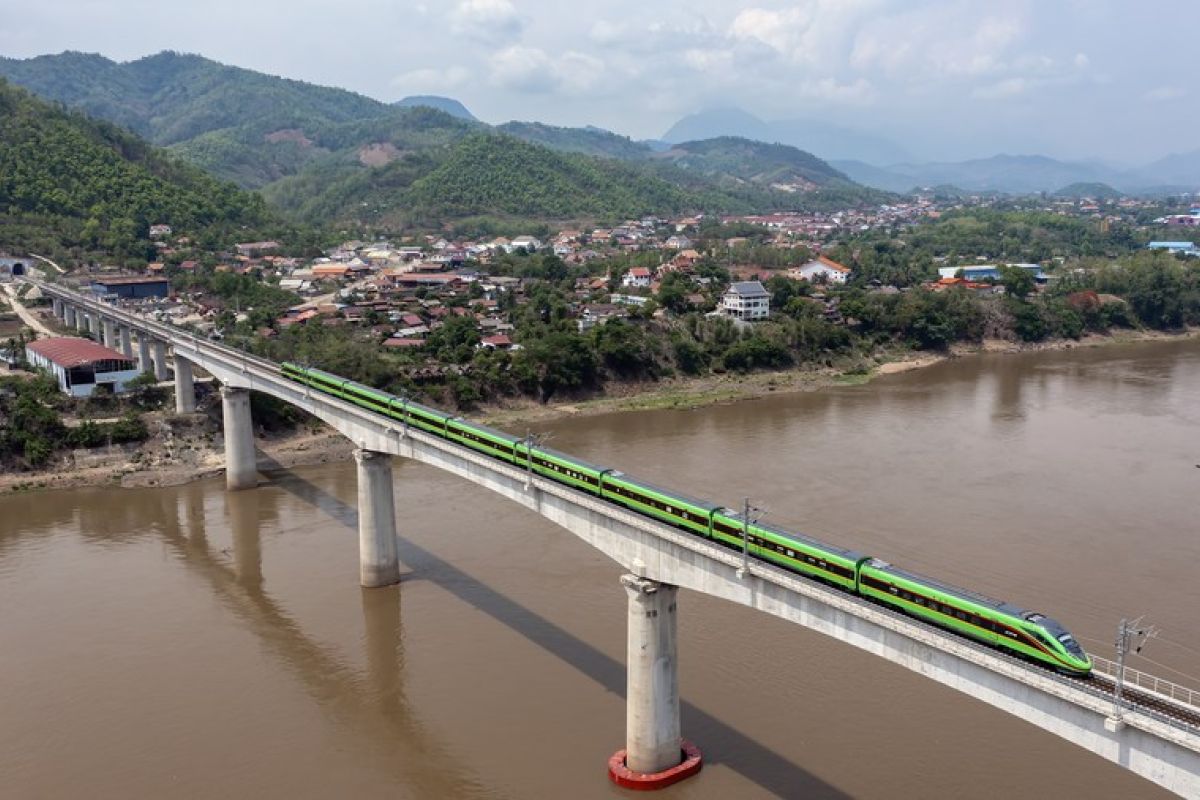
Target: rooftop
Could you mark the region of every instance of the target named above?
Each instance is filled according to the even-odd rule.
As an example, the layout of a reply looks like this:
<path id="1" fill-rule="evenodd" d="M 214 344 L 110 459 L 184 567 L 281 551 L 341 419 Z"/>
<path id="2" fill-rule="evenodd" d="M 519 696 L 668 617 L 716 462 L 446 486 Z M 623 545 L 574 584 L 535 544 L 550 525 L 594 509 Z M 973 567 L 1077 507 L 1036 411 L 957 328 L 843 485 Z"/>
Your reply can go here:
<path id="1" fill-rule="evenodd" d="M 770 295 L 760 281 L 746 281 L 732 283 L 729 288 L 729 292 L 733 292 L 743 297 L 766 297 Z"/>
<path id="2" fill-rule="evenodd" d="M 71 337 L 56 337 L 43 339 L 27 344 L 28 349 L 65 368 L 70 368 L 105 360 L 132 360 L 122 353 L 87 339 Z"/>

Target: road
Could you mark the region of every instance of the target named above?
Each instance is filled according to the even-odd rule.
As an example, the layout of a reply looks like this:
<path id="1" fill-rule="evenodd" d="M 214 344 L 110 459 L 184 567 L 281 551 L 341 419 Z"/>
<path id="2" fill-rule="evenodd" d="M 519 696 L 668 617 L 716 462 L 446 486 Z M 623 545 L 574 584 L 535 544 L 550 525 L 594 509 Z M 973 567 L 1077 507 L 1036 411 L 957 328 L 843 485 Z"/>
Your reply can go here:
<path id="1" fill-rule="evenodd" d="M 4 289 L 14 310 L 20 317 L 25 324 L 42 336 L 53 336 L 57 335 L 42 322 L 20 302 L 17 293 L 17 284 L 11 283 L 5 283 Z"/>

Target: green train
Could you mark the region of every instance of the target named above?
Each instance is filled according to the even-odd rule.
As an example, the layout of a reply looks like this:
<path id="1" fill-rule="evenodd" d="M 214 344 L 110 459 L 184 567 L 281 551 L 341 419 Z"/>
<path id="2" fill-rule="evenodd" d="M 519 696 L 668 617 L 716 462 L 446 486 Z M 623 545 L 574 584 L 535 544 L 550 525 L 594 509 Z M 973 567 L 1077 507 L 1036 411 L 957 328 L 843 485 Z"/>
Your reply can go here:
<path id="1" fill-rule="evenodd" d="M 869 599 L 928 622 L 1068 674 L 1090 675 L 1092 660 L 1062 625 L 1042 614 L 901 569 L 867 555 L 753 521 L 710 501 L 691 498 L 634 478 L 615 469 L 599 466 L 441 411 L 348 380 L 320 370 L 284 362 L 281 372 L 286 378 L 492 457 L 512 464 L 735 550 L 747 549 L 750 556 Z"/>

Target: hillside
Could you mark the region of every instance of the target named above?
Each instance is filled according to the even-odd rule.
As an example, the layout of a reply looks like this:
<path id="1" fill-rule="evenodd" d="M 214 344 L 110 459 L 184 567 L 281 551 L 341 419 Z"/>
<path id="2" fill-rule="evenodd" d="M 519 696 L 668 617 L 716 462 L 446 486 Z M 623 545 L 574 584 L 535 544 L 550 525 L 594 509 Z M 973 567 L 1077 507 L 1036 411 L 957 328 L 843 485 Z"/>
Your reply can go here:
<path id="1" fill-rule="evenodd" d="M 2 241 L 6 247 L 19 249 L 73 247 L 89 250 L 101 249 L 131 258 L 146 253 L 149 225 L 163 222 L 182 232 L 220 224 L 256 225 L 267 217 L 261 199 L 223 183 L 157 149 L 140 138 L 109 124 L 56 108 L 0 79 L 0 221 L 3 225 Z"/>
<path id="2" fill-rule="evenodd" d="M 787 192 L 809 192 L 821 187 L 840 184 L 849 186 L 852 182 L 843 174 L 813 155 L 788 145 L 768 144 L 737 137 L 719 137 L 711 139 L 681 143 L 664 152 L 656 154 L 654 158 L 669 162 L 682 169 L 696 171 L 716 180 L 719 185 L 742 185 L 747 183 Z"/>
<path id="3" fill-rule="evenodd" d="M 653 152 L 648 146 L 625 137 L 596 127 L 576 128 L 557 127 L 540 123 L 511 121 L 496 127 L 498 131 L 525 141 L 543 145 L 555 150 L 600 157 L 637 160 L 647 157 Z"/>
<path id="4" fill-rule="evenodd" d="M 1070 198 L 1087 198 L 1101 200 L 1119 199 L 1123 194 L 1108 184 L 1098 182 L 1089 182 L 1085 183 L 1075 183 L 1060 189 L 1053 193 L 1055 197 Z"/>
<path id="5" fill-rule="evenodd" d="M 68 52 L 25 60 L 0 59 L 0 77 L 6 77 L 48 100 L 59 102 L 140 133 L 155 144 L 172 147 L 180 156 L 219 177 L 252 189 L 300 171 L 310 162 L 334 154 L 380 163 L 404 150 L 444 144 L 472 129 L 473 124 L 424 105 L 398 108 L 345 90 L 318 86 L 225 65 L 198 56 L 166 52 L 121 64 L 98 55 Z"/>
<path id="6" fill-rule="evenodd" d="M 428 225 L 450 220 L 483 215 L 525 220 L 614 219 L 653 213 L 672 213 L 691 210 L 744 211 L 755 207 L 748 198 L 704 188 L 683 188 L 621 161 L 556 151 L 506 135 L 481 132 L 465 138 L 438 155 L 411 154 L 379 169 L 321 176 L 317 169 L 268 188 L 268 198 L 302 217 L 345 219 L 368 213 L 373 220 Z M 303 183 L 310 181 L 327 187 L 315 193 Z"/>

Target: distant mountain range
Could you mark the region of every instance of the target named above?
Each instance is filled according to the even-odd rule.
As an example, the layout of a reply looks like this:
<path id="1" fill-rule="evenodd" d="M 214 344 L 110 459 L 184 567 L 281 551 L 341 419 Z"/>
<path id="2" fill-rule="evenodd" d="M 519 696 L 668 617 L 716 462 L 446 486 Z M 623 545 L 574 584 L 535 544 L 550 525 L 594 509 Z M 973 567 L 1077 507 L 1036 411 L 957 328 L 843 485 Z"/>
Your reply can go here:
<path id="1" fill-rule="evenodd" d="M 966 191 L 1018 194 L 1053 192 L 1077 184 L 1107 184 L 1126 193 L 1157 194 L 1200 189 L 1200 150 L 1173 155 L 1137 169 L 1122 169 L 1095 162 L 1069 162 L 1038 155 L 1002 155 L 956 162 L 915 162 L 899 144 L 885 138 L 811 119 L 765 121 L 737 107 L 704 111 L 684 117 L 663 134 L 662 140 L 668 143 L 728 136 L 738 136 L 760 141 L 787 144 L 815 154 L 857 183 L 888 191 L 904 193 L 919 187 L 953 186 Z"/>
<path id="2" fill-rule="evenodd" d="M 709 142 L 682 142 L 665 147 L 635 141 L 597 128 L 564 128 L 516 121 L 494 128 L 477 121 L 460 103 L 448 98 L 418 95 L 390 105 L 353 93 L 227 66 L 195 55 L 166 52 L 121 64 L 98 55 L 70 52 L 24 60 L 0 59 L 0 74 L 44 97 L 132 129 L 215 175 L 263 192 L 276 207 L 316 220 L 435 221 L 436 214 L 569 218 L 577 215 L 610 216 L 683 211 L 744 212 L 785 208 L 823 208 L 881 201 L 883 194 L 860 186 L 813 155 L 790 147 L 727 137 Z M 535 176 L 544 185 L 567 193 L 562 199 L 529 183 Z"/>
<path id="3" fill-rule="evenodd" d="M 422 106 L 436 109 L 457 118 L 473 122 L 480 122 L 460 101 L 451 98 L 429 95 L 408 96 L 396 102 L 392 105 L 403 108 L 408 108 Z"/>
<path id="4" fill-rule="evenodd" d="M 957 162 L 906 163 L 880 167 L 859 161 L 830 161 L 832 165 L 859 183 L 888 191 L 904 193 L 921 187 L 952 186 L 968 191 L 1015 194 L 1054 193 L 1067 187 L 1104 186 L 1120 194 L 1155 195 L 1200 189 L 1200 151 L 1167 158 L 1138 169 L 1124 170 L 1092 162 L 1068 162 L 1037 155 L 1016 156 L 1003 155 Z"/>
<path id="5" fill-rule="evenodd" d="M 674 143 L 707 139 L 725 136 L 735 136 L 764 142 L 786 144 L 818 155 L 824 159 L 859 160 L 879 164 L 899 163 L 910 160 L 911 156 L 904 148 L 886 138 L 830 124 L 818 119 L 792 119 L 767 122 L 737 107 L 704 111 L 684 117 L 673 125 L 661 138 L 665 142 Z"/>

